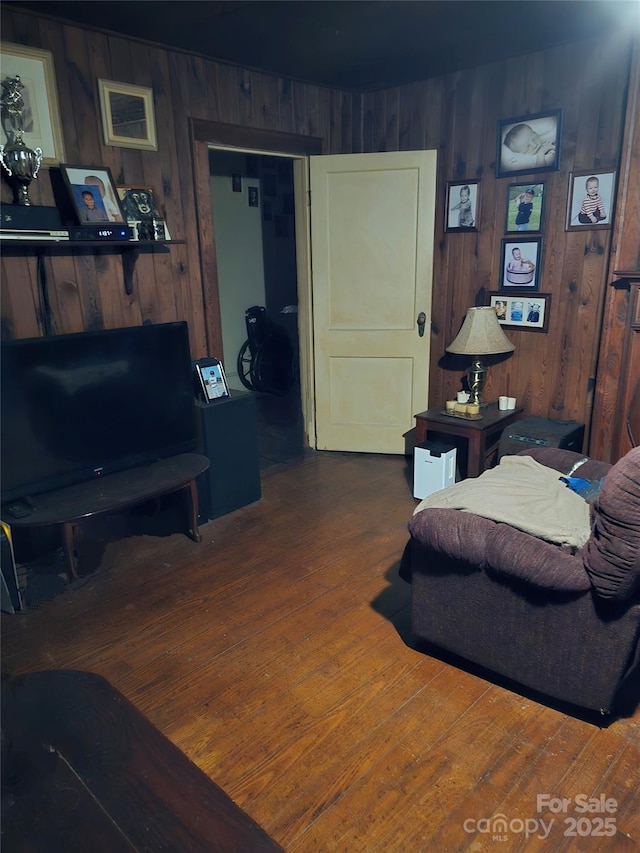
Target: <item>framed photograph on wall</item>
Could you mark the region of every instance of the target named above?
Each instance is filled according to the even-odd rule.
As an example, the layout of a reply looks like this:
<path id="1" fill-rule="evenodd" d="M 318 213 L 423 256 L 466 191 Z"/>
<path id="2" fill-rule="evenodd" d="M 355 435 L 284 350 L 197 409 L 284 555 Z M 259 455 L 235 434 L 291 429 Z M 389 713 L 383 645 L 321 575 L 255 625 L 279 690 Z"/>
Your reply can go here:
<path id="1" fill-rule="evenodd" d="M 152 89 L 99 78 L 98 82 L 104 139 L 105 145 L 158 151 Z"/>
<path id="2" fill-rule="evenodd" d="M 517 288 L 531 290 L 538 290 L 541 262 L 542 238 L 525 238 L 517 239 L 502 239 L 502 246 L 500 284 L 500 289 L 512 289 Z"/>
<path id="3" fill-rule="evenodd" d="M 205 402 L 210 402 L 214 400 L 230 396 L 222 362 L 217 359 L 200 359 L 195 364 L 196 372 L 200 381 L 203 394 L 203 398 Z"/>
<path id="4" fill-rule="evenodd" d="M 445 217 L 445 232 L 478 231 L 479 203 L 479 193 L 480 181 L 476 180 L 447 182 L 447 191 Z"/>
<path id="5" fill-rule="evenodd" d="M 0 46 L 0 63 L 3 81 L 10 77 L 20 77 L 19 97 L 22 102 L 16 105 L 22 112 L 21 119 L 24 143 L 31 149 L 41 148 L 43 155 L 42 166 L 56 165 L 65 159 L 53 57 L 50 51 L 2 42 Z M 4 106 L 2 113 L 2 123 L 3 133 L 0 142 L 6 144 L 12 141 L 16 129 L 20 126 L 17 122 L 18 116 L 12 116 Z M 3 83 L 3 98 L 7 88 Z"/>
<path id="6" fill-rule="evenodd" d="M 558 170 L 560 165 L 562 110 L 552 111 L 501 120 L 498 125 L 496 168 L 496 178 Z"/>
<path id="7" fill-rule="evenodd" d="M 124 222 L 126 218 L 122 209 L 117 191 L 109 168 L 101 166 L 76 166 L 68 164 L 60 164 L 60 172 L 68 189 L 78 219 L 81 224 L 96 222 Z"/>
<path id="8" fill-rule="evenodd" d="M 542 231 L 542 221 L 544 205 L 544 183 L 510 184 L 507 189 L 507 197 L 505 233 L 519 233 L 523 232 L 538 233 Z"/>
<path id="9" fill-rule="evenodd" d="M 499 323 L 503 326 L 518 329 L 533 331 L 547 332 L 549 323 L 551 294 L 538 292 L 532 293 L 526 291 L 509 293 L 490 291 L 488 294 L 489 304 L 495 308 Z"/>
<path id="10" fill-rule="evenodd" d="M 590 171 L 577 171 L 570 174 L 569 184 L 566 231 L 578 230 L 610 229 L 616 179 L 616 170 L 599 170 Z"/>

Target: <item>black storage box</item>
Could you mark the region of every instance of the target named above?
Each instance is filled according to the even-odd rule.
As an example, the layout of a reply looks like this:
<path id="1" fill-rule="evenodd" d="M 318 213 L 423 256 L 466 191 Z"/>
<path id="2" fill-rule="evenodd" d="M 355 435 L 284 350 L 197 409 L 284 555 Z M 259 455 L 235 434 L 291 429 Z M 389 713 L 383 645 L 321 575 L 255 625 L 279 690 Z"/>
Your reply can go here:
<path id="1" fill-rule="evenodd" d="M 529 416 L 505 428 L 501 435 L 498 452 L 498 459 L 505 455 L 512 455 L 529 448 L 536 447 L 554 447 L 582 453 L 585 425 L 571 420 L 567 421 L 555 420 L 547 417 Z"/>

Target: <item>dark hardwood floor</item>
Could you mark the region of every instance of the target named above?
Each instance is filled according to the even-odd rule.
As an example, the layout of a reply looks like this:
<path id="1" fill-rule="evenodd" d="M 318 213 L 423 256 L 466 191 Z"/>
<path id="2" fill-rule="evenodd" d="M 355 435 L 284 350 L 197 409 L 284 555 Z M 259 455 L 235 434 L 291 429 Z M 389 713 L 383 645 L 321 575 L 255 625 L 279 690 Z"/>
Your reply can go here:
<path id="1" fill-rule="evenodd" d="M 2 616 L 3 675 L 50 669 L 81 669 L 102 675 L 290 853 L 413 853 L 417 851 L 627 851 L 640 845 L 640 711 L 603 728 L 507 689 L 414 648 L 409 621 L 410 587 L 397 575 L 409 518 L 415 505 L 405 458 L 334 453 L 310 453 L 286 465 L 275 463 L 262 471 L 263 499 L 202 527 L 203 543 L 195 544 L 168 520 L 162 536 L 142 535 L 102 543 L 80 556 L 80 579 L 43 607 L 23 614 Z M 566 834 L 578 820 L 573 799 L 580 794 L 616 799 L 615 813 L 584 815 L 575 837 Z M 565 813 L 537 812 L 537 796 L 547 794 L 573 800 Z M 604 826 L 594 818 L 613 817 L 614 837 L 592 834 Z M 539 820 L 555 820 L 546 839 Z M 508 829 L 490 821 L 502 814 Z"/>

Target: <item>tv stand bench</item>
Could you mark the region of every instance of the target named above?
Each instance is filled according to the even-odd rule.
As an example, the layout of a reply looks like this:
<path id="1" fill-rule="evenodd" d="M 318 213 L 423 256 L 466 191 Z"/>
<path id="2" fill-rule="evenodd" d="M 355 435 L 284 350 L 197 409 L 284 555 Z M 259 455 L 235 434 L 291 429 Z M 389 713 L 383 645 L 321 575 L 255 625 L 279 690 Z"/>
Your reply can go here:
<path id="1" fill-rule="evenodd" d="M 209 468 L 209 459 L 203 455 L 187 453 L 159 460 L 150 464 L 113 473 L 100 478 L 34 496 L 32 511 L 24 517 L 3 519 L 13 528 L 23 528 L 56 525 L 60 527 L 64 555 L 70 579 L 77 577 L 74 550 L 74 530 L 83 520 L 93 516 L 122 509 L 153 498 L 184 490 L 185 497 L 187 528 L 190 537 L 197 542 L 202 541 L 198 529 L 198 497 L 195 479 Z"/>

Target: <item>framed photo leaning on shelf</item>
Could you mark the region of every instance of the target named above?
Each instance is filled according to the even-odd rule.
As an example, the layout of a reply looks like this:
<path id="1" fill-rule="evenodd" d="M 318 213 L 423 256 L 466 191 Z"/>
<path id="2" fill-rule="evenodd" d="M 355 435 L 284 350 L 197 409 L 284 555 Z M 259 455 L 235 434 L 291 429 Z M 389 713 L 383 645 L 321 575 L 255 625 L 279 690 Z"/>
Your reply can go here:
<path id="1" fill-rule="evenodd" d="M 210 402 L 220 398 L 229 397 L 230 395 L 222 363 L 217 359 L 200 359 L 195 363 L 195 367 L 201 386 L 204 402 Z"/>
<path id="2" fill-rule="evenodd" d="M 103 166 L 78 166 L 67 164 L 60 164 L 60 172 L 68 189 L 76 213 L 81 224 L 96 222 L 124 222 L 125 218 L 110 170 Z"/>

